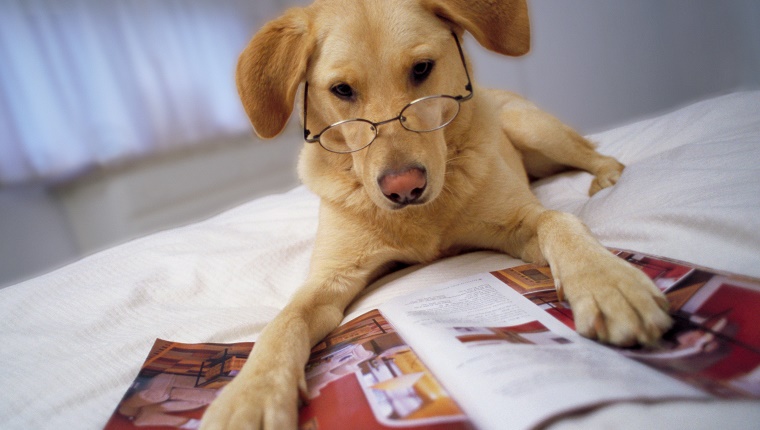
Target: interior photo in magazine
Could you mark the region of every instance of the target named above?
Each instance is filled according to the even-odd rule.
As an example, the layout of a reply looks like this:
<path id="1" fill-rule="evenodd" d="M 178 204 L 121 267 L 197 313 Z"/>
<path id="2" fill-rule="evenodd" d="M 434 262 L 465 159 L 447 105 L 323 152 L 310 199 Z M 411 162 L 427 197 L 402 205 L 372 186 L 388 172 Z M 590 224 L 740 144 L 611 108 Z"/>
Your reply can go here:
<path id="1" fill-rule="evenodd" d="M 157 339 L 137 377 L 104 428 L 111 430 L 141 428 L 171 428 L 194 429 L 199 427 L 201 418 L 206 408 L 216 397 L 217 391 L 223 387 L 238 373 L 253 347 L 253 343 L 221 344 L 186 344 Z"/>
<path id="2" fill-rule="evenodd" d="M 482 345 L 504 342 L 515 344 L 548 345 L 569 343 L 569 340 L 552 332 L 539 321 L 532 321 L 527 323 L 503 327 L 454 327 L 453 330 L 456 334 L 457 339 L 461 342 L 471 347 L 476 347 Z"/>
<path id="3" fill-rule="evenodd" d="M 418 429 L 465 429 L 472 428 L 460 408 L 414 353 L 379 312 L 375 310 L 367 313 L 338 328 L 313 349 L 311 357 L 306 367 L 306 375 L 310 401 L 300 410 L 301 429 L 331 429 L 344 428 L 347 422 L 357 429 L 413 428 Z"/>

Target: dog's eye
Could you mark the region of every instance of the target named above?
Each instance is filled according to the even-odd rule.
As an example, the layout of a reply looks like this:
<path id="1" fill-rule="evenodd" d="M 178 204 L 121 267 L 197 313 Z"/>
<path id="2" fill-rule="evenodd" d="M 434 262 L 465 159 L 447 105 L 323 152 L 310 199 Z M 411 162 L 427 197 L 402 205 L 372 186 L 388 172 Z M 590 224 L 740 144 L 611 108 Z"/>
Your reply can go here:
<path id="1" fill-rule="evenodd" d="M 338 97 L 344 99 L 351 99 L 354 95 L 352 87 L 344 83 L 340 83 L 342 84 L 337 84 L 331 87 L 331 92 Z"/>
<path id="2" fill-rule="evenodd" d="M 418 63 L 413 66 L 411 75 L 412 79 L 415 83 L 420 83 L 427 79 L 433 69 L 435 63 L 431 60 L 427 60 Z"/>

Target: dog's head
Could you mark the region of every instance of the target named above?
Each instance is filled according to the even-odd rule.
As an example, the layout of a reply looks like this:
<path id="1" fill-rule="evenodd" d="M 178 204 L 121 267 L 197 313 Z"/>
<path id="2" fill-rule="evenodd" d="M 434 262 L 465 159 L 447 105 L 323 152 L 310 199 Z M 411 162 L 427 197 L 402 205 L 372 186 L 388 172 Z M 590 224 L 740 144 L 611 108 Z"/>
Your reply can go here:
<path id="1" fill-rule="evenodd" d="M 467 134 L 473 109 L 466 62 L 459 46 L 459 38 L 467 30 L 486 48 L 507 55 L 522 55 L 529 50 L 529 23 L 525 0 L 318 0 L 309 7 L 290 9 L 281 17 L 269 23 L 255 35 L 240 57 L 237 73 L 238 88 L 244 107 L 258 135 L 265 138 L 274 137 L 283 130 L 292 112 L 300 85 L 303 92 L 298 98 L 302 115 L 306 106 L 306 144 L 299 165 L 301 179 L 324 197 L 335 200 L 356 201 L 358 191 L 379 207 L 392 210 L 429 202 L 436 198 L 444 187 L 447 160 L 452 154 L 452 144 Z"/>

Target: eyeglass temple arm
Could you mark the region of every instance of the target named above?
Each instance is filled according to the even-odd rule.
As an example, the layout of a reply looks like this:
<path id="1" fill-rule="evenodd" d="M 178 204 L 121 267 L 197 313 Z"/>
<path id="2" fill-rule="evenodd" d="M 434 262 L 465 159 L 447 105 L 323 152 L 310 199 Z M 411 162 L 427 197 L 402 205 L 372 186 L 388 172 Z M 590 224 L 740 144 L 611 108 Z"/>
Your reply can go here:
<path id="1" fill-rule="evenodd" d="M 465 59 L 465 57 L 458 37 L 455 32 L 452 31 L 452 35 L 455 39 L 456 44 L 465 72 L 468 82 L 465 87 L 465 88 L 470 94 L 461 98 L 468 99 L 472 97 L 473 90 L 470 76 Z"/>
<path id="2" fill-rule="evenodd" d="M 304 128 L 304 139 L 308 141 L 309 139 L 309 135 L 311 134 L 307 127 L 307 107 L 308 85 L 308 81 L 305 81 L 304 88 L 304 101 L 303 99 L 304 106 L 304 116 L 303 120 Z"/>

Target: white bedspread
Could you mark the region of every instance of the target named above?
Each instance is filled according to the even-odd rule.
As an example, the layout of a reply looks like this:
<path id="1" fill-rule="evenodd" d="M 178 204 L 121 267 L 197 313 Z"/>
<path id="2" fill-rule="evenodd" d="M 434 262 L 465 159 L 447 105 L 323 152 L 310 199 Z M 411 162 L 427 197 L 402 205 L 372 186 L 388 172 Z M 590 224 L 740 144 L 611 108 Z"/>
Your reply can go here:
<path id="1" fill-rule="evenodd" d="M 95 429 L 102 428 L 137 372 L 156 337 L 185 342 L 229 342 L 254 340 L 265 324 L 275 316 L 306 276 L 317 221 L 318 199 L 301 186 L 288 193 L 258 199 L 203 222 L 149 236 L 100 253 L 46 275 L 0 291 L 0 429 Z M 592 136 L 603 153 L 614 155 L 628 166 L 619 183 L 589 199 L 586 193 L 591 179 L 587 173 L 569 173 L 535 183 L 535 190 L 545 205 L 578 214 L 605 244 L 689 261 L 709 267 L 760 277 L 760 91 L 736 93 L 698 103 L 672 113 Z M 753 402 L 671 403 L 650 405 L 623 404 L 555 424 L 559 428 L 613 427 L 618 428 L 744 428 L 760 423 L 760 404 Z M 458 277 L 517 264 L 516 260 L 500 254 L 479 252 L 444 260 L 425 267 L 413 266 L 380 280 L 351 306 L 348 319 L 402 293 Z"/>

